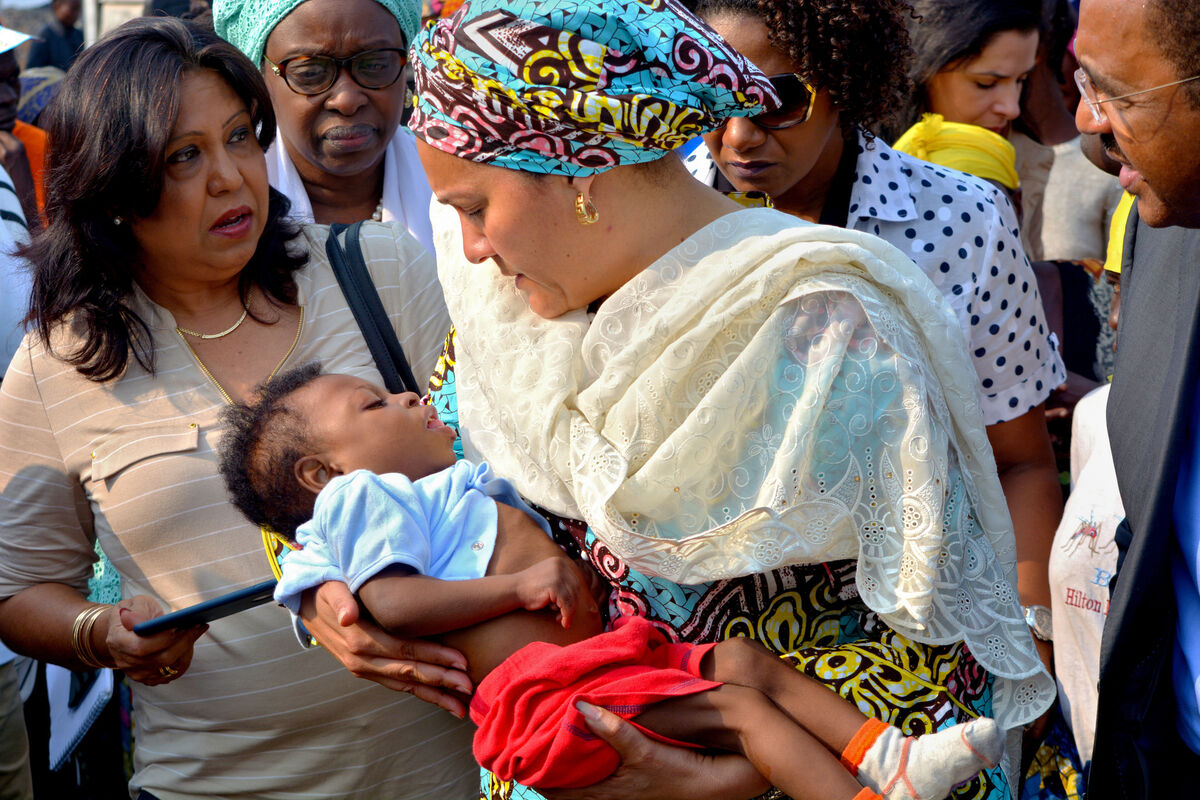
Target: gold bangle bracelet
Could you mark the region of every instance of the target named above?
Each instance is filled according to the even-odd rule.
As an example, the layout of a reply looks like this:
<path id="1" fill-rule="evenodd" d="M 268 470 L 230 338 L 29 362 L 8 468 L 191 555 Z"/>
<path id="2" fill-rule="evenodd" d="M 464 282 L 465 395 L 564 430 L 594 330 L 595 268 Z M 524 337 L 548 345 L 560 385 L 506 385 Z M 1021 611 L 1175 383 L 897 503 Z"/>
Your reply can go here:
<path id="1" fill-rule="evenodd" d="M 105 666 L 99 657 L 93 645 L 93 631 L 96 623 L 109 607 L 108 605 L 97 605 L 91 609 L 91 612 L 81 625 L 79 643 L 80 647 L 79 651 L 83 656 L 82 660 L 86 665 L 96 668 L 104 668 Z"/>
<path id="2" fill-rule="evenodd" d="M 90 605 L 78 614 L 73 623 L 71 634 L 72 649 L 76 658 L 88 668 L 106 668 L 105 664 L 100 661 L 92 643 L 93 630 L 97 621 L 111 606 L 105 605 Z"/>

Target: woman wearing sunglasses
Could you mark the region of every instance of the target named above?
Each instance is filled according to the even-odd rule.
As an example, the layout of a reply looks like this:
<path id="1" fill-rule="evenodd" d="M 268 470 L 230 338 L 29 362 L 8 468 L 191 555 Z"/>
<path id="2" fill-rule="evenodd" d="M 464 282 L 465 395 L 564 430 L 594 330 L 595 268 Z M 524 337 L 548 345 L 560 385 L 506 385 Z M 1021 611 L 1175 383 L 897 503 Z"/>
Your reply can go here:
<path id="1" fill-rule="evenodd" d="M 907 95 L 907 71 L 911 57 L 905 26 L 909 6 L 897 0 L 700 0 L 696 9 L 726 40 L 767 74 L 786 101 L 780 111 L 747 119 L 731 119 L 684 160 L 696 177 L 720 188 L 766 192 L 777 208 L 802 218 L 875 234 L 893 244 L 912 259 L 944 295 L 955 312 L 978 375 L 984 419 L 1017 535 L 1020 593 L 1029 620 L 1036 622 L 1049 600 L 1047 569 L 1049 546 L 1063 505 L 1043 412 L 1044 400 L 1065 378 L 1065 369 L 1045 320 L 1033 273 L 1020 243 L 1015 213 L 1000 188 L 895 151 L 870 132 L 886 124 Z M 1051 630 L 1039 624 L 1034 632 L 1048 640 Z M 1049 659 L 1049 643 L 1038 641 L 1044 661 Z"/>
<path id="2" fill-rule="evenodd" d="M 428 215 L 430 191 L 415 153 L 413 138 L 399 125 L 407 97 L 406 83 L 407 47 L 419 27 L 420 0 L 217 0 L 212 5 L 216 32 L 243 51 L 263 72 L 278 119 L 280 136 L 267 154 L 270 182 L 292 201 L 291 215 L 301 222 L 350 222 L 366 219 L 401 222 L 432 253 L 432 236 Z"/>

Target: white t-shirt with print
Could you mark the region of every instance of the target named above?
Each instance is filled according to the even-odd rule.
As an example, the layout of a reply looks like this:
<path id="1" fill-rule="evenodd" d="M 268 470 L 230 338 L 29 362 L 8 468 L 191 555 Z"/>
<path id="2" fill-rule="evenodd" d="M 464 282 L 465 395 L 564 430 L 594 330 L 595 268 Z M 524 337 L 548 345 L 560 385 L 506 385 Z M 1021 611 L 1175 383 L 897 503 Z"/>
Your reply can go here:
<path id="1" fill-rule="evenodd" d="M 1109 605 L 1109 583 L 1115 570 L 1118 552 L 1113 536 L 1125 515 L 1118 488 L 1106 424 L 1106 409 L 1111 385 L 1104 385 L 1085 396 L 1076 406 L 1073 416 L 1071 448 L 1072 489 L 1053 543 L 1049 564 L 1054 635 L 1054 663 L 1061 707 L 1072 730 L 1083 765 L 1091 759 L 1096 717 L 1101 639 Z"/>
<path id="2" fill-rule="evenodd" d="M 984 423 L 990 425 L 1017 418 L 1045 400 L 1067 377 L 1055 337 L 1048 329 L 1032 269 L 1022 247 L 1015 213 L 1006 195 L 992 184 L 961 172 L 926 162 L 894 150 L 877 138 L 868 145 L 860 133 L 855 174 L 848 207 L 847 228 L 878 235 L 909 256 L 941 291 L 958 317 L 979 377 Z M 709 185 L 715 185 L 717 169 L 706 146 L 698 138 L 680 151 L 686 166 L 695 177 Z"/>

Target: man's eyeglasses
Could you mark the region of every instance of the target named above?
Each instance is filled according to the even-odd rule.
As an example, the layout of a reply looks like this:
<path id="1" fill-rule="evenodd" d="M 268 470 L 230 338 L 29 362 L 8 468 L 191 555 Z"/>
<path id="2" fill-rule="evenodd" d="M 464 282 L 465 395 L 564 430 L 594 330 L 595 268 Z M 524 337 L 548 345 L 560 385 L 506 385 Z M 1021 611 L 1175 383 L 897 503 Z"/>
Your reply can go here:
<path id="1" fill-rule="evenodd" d="M 758 127 L 768 130 L 781 130 L 797 126 L 807 121 L 812 114 L 816 93 L 812 87 L 797 75 L 793 73 L 785 73 L 767 77 L 781 100 L 780 108 L 748 118 Z"/>
<path id="2" fill-rule="evenodd" d="M 1108 119 L 1107 115 L 1101 104 L 1143 94 L 1161 89 L 1186 83 L 1200 79 L 1199 75 L 1112 97 L 1102 97 L 1085 71 L 1081 68 L 1075 71 L 1074 76 L 1075 81 L 1096 123 L 1101 124 Z"/>
<path id="3" fill-rule="evenodd" d="M 361 52 L 344 58 L 322 55 L 299 55 L 284 59 L 277 64 L 264 57 L 276 75 L 280 76 L 291 90 L 299 94 L 311 96 L 320 94 L 330 89 L 337 80 L 342 69 L 346 69 L 354 82 L 363 88 L 373 90 L 383 89 L 392 85 L 398 80 L 407 61 L 407 52 L 398 48 L 381 48 Z"/>

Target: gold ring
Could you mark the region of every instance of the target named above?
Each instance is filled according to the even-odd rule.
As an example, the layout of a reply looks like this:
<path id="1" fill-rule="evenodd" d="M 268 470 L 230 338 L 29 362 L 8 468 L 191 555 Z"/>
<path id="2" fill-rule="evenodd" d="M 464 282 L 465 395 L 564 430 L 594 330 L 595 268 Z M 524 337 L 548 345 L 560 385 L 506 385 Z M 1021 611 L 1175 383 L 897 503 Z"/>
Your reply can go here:
<path id="1" fill-rule="evenodd" d="M 161 666 L 158 670 L 159 675 L 164 678 L 171 678 L 179 674 L 178 670 L 170 666 Z"/>

